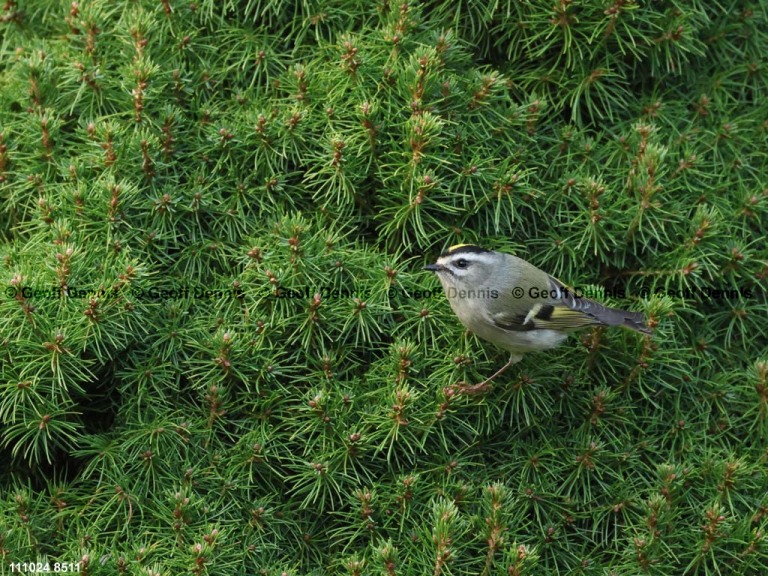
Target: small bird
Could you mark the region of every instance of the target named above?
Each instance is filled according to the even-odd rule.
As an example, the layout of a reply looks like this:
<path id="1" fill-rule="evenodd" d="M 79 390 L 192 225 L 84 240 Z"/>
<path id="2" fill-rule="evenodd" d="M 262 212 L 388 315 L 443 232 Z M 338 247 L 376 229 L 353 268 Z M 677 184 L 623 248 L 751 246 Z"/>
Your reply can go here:
<path id="1" fill-rule="evenodd" d="M 437 273 L 452 309 L 463 325 L 478 336 L 497 345 L 511 353 L 508 363 L 487 379 L 473 386 L 464 386 L 463 393 L 476 393 L 482 391 L 497 377 L 515 363 L 521 360 L 524 353 L 551 349 L 561 344 L 572 330 L 591 325 L 621 326 L 646 334 L 650 334 L 642 313 L 607 307 L 572 290 L 555 278 L 519 257 L 469 244 L 459 244 L 451 247 L 425 269 Z"/>

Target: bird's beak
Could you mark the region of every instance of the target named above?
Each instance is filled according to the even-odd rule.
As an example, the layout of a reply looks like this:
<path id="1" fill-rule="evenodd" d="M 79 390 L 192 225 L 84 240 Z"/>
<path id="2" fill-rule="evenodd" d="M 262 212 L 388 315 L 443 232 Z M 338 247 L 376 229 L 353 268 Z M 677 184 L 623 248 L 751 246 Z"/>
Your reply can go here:
<path id="1" fill-rule="evenodd" d="M 439 272 L 444 270 L 445 269 L 443 265 L 437 264 L 430 264 L 426 266 L 422 269 L 434 272 Z"/>

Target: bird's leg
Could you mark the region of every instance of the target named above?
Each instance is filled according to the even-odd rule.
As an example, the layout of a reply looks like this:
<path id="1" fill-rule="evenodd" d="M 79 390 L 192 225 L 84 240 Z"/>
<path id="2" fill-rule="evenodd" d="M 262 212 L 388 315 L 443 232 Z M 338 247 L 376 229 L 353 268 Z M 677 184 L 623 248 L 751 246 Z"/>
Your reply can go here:
<path id="1" fill-rule="evenodd" d="M 510 367 L 522 359 L 522 355 L 512 354 L 508 362 L 495 373 L 481 382 L 473 385 L 469 385 L 465 384 L 459 387 L 459 392 L 465 394 L 476 394 L 484 392 L 489 388 L 493 380 L 503 373 Z"/>

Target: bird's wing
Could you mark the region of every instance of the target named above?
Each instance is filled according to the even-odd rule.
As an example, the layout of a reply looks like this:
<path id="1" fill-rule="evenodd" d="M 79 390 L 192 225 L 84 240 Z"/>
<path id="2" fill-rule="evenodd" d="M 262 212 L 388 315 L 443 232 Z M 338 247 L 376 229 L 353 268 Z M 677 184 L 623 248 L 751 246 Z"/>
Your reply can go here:
<path id="1" fill-rule="evenodd" d="M 524 331 L 541 329 L 564 330 L 571 330 L 590 325 L 626 325 L 629 320 L 634 320 L 638 313 L 627 312 L 607 307 L 591 299 L 577 296 L 574 290 L 570 289 L 551 276 L 547 276 L 549 285 L 547 292 L 551 297 L 537 300 L 525 314 L 502 311 L 493 315 L 493 323 L 500 328 L 512 331 Z"/>

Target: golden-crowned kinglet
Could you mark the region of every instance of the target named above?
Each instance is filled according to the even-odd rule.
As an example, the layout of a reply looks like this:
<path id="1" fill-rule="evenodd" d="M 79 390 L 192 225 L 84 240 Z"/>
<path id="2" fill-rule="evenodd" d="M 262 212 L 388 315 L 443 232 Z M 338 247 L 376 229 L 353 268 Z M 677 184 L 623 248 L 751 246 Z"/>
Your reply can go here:
<path id="1" fill-rule="evenodd" d="M 479 384 L 464 388 L 464 392 L 477 392 L 482 390 L 495 378 L 521 359 L 524 353 L 554 348 L 566 339 L 569 331 L 591 325 L 622 326 L 646 334 L 652 333 L 644 322 L 644 314 L 606 307 L 569 288 L 547 273 L 518 257 L 468 244 L 451 246 L 436 262 L 425 267 L 438 275 L 452 309 L 462 323 L 476 335 L 511 352 L 509 362 L 494 374 Z"/>

